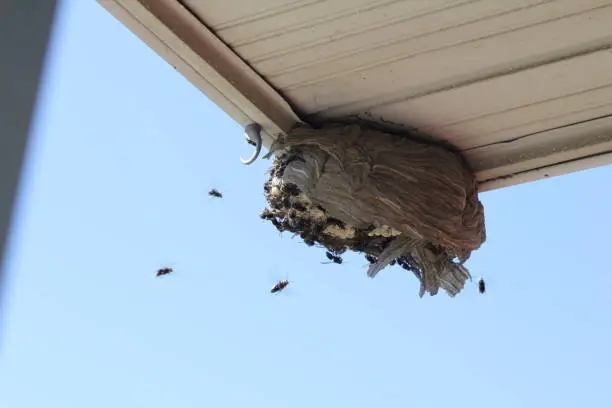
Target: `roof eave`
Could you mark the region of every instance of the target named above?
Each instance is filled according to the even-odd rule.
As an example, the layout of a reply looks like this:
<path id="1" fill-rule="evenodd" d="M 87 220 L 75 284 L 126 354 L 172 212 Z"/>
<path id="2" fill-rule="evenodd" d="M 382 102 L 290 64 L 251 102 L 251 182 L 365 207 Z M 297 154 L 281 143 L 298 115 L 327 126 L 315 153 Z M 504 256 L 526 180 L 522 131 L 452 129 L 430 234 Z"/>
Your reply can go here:
<path id="1" fill-rule="evenodd" d="M 177 1 L 151 0 L 97 0 L 103 7 L 136 35 L 238 123 L 244 127 L 250 123 L 256 122 L 263 127 L 262 137 L 264 145 L 269 147 L 275 138 L 291 129 L 300 120 L 288 103 L 262 78 L 187 9 Z"/>

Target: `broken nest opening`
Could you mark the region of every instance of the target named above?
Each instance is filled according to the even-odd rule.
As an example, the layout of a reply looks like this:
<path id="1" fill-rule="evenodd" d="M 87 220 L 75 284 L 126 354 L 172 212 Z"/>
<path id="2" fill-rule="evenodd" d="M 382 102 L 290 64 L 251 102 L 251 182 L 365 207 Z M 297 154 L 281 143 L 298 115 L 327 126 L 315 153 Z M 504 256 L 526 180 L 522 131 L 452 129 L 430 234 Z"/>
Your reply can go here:
<path id="1" fill-rule="evenodd" d="M 260 216 L 270 222 L 281 232 L 289 232 L 301 237 L 306 245 L 323 247 L 330 262 L 342 263 L 342 254 L 351 251 L 363 254 L 369 264 L 368 276 L 372 277 L 389 265 L 398 265 L 416 276 L 420 283 L 420 297 L 427 293 L 433 296 L 442 288 L 451 296 L 458 294 L 471 276 L 464 264 L 472 252 L 486 240 L 483 206 L 478 199 L 477 184 L 473 174 L 460 154 L 440 145 L 380 131 L 361 125 L 344 125 L 334 124 L 317 129 L 298 127 L 273 144 L 267 156 L 275 155 L 264 189 L 267 206 Z"/>

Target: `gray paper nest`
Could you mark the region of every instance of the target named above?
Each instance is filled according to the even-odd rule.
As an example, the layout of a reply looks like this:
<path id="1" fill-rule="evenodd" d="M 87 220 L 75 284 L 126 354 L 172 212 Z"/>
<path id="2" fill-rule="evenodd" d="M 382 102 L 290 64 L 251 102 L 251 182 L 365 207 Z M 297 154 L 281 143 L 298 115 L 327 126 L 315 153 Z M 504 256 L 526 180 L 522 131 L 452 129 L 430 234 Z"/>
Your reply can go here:
<path id="1" fill-rule="evenodd" d="M 280 230 L 298 234 L 309 247 L 317 244 L 326 248 L 330 259 L 350 250 L 364 254 L 369 263 L 368 276 L 373 277 L 386 266 L 396 264 L 414 273 L 420 281 L 420 297 L 426 292 L 433 296 L 442 288 L 452 297 L 460 292 L 470 275 L 464 264 L 473 250 L 477 250 L 486 239 L 483 207 L 478 198 L 477 184 L 473 174 L 460 154 L 442 146 L 380 131 L 360 125 L 342 125 L 334 124 L 317 129 L 297 127 L 272 145 L 267 157 L 275 155 L 269 178 L 264 187 L 268 207 L 260 216 L 270 221 Z"/>

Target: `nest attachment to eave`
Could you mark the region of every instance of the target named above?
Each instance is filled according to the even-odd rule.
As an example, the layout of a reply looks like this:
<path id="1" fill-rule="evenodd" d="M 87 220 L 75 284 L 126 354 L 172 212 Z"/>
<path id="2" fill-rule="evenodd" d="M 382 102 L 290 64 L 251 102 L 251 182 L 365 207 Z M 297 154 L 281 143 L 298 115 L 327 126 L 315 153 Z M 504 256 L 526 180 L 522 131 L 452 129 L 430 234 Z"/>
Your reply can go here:
<path id="1" fill-rule="evenodd" d="M 264 187 L 268 207 L 262 214 L 262 218 L 269 220 L 280 230 L 298 234 L 309 247 L 318 244 L 326 248 L 328 258 L 341 263 L 340 255 L 347 250 L 363 253 L 369 263 L 368 276 L 373 277 L 386 266 L 396 264 L 414 273 L 421 283 L 420 296 L 427 292 L 434 296 L 441 287 L 452 297 L 460 292 L 470 275 L 464 264 L 473 250 L 478 249 L 485 240 L 484 210 L 479 200 L 475 177 L 460 154 L 436 144 L 423 142 L 357 125 L 331 125 L 316 129 L 298 127 L 272 145 L 269 155 L 275 155 L 269 178 Z"/>

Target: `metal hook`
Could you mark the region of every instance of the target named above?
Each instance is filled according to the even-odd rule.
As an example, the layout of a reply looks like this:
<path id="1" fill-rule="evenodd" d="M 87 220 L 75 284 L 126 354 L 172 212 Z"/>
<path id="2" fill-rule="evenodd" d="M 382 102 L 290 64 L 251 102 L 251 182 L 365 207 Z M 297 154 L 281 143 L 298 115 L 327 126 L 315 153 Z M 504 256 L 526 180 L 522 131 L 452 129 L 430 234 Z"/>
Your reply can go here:
<path id="1" fill-rule="evenodd" d="M 255 147 L 255 151 L 253 155 L 247 160 L 240 157 L 242 163 L 246 165 L 252 164 L 258 157 L 260 153 L 262 145 L 262 140 L 261 135 L 262 127 L 257 123 L 251 123 L 245 127 L 245 138 L 247 142 L 254 143 Z"/>

